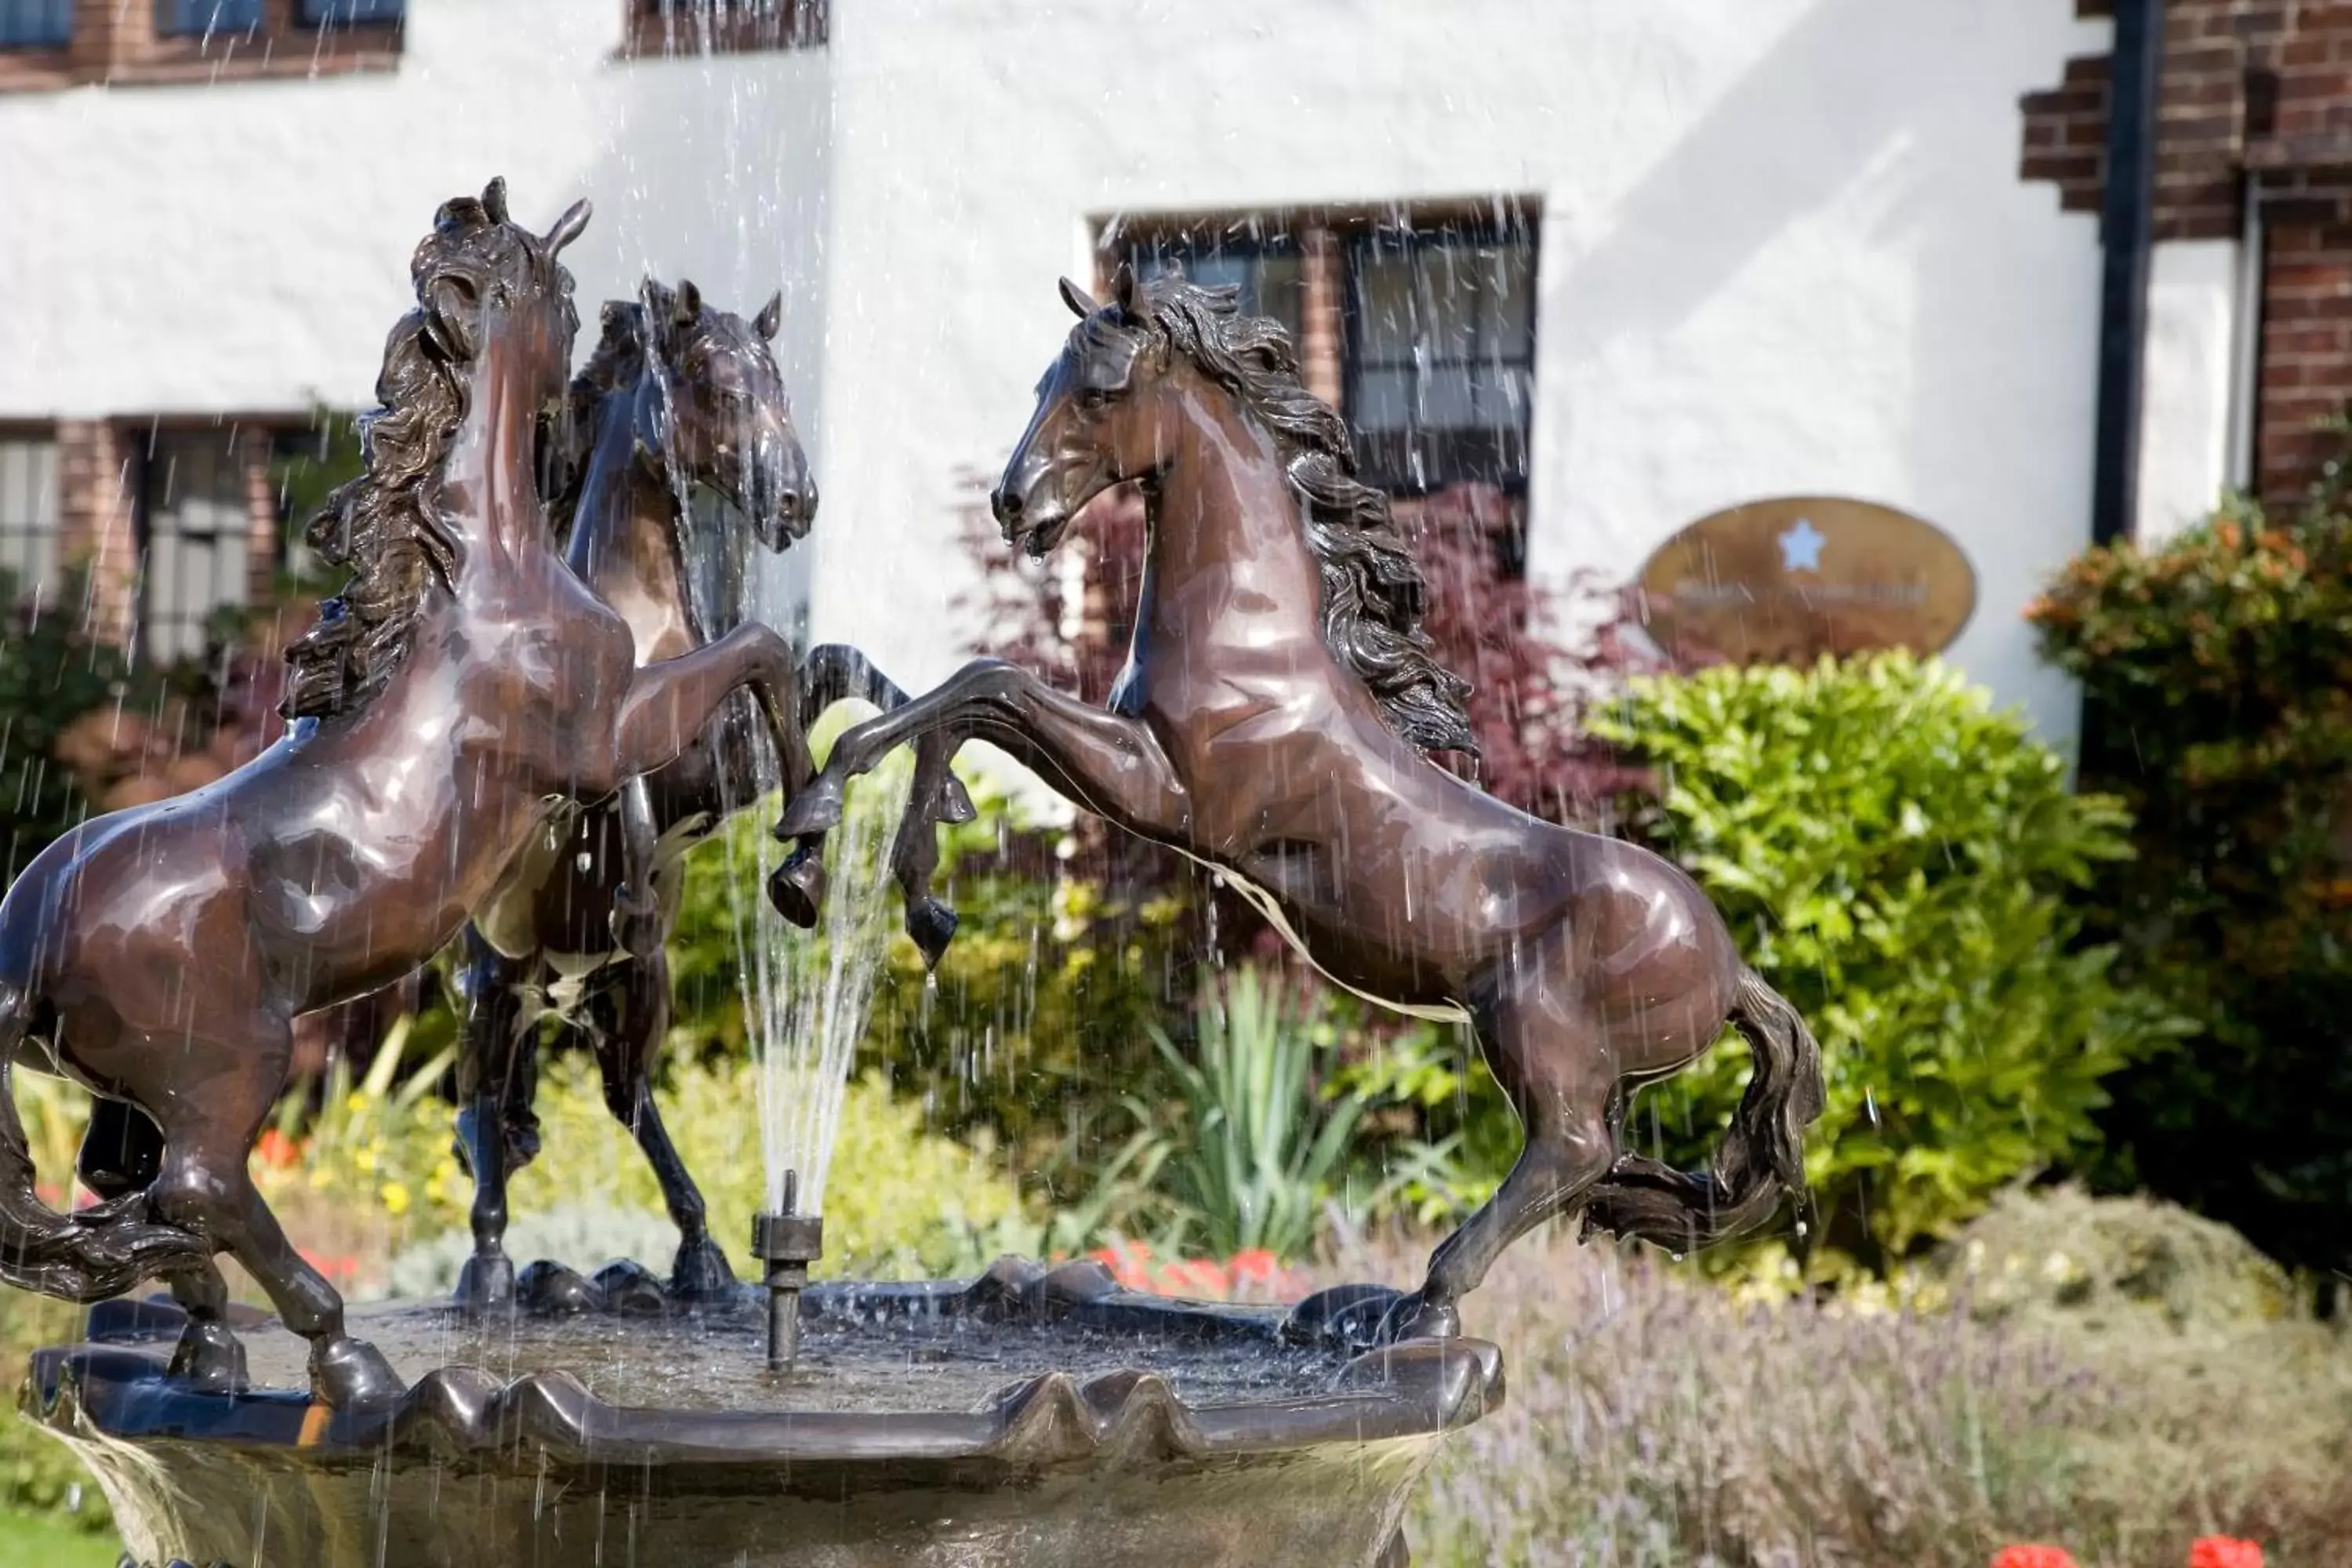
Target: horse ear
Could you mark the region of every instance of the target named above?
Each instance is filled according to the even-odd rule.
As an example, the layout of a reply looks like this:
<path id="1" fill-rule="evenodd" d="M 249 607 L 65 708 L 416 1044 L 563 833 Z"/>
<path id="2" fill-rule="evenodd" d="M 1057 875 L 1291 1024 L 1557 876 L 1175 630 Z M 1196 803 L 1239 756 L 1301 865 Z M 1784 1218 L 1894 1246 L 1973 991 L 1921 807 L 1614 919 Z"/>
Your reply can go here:
<path id="1" fill-rule="evenodd" d="M 1068 278 L 1064 276 L 1059 281 L 1060 298 L 1075 315 L 1083 320 L 1093 315 L 1099 308 L 1096 301 Z"/>
<path id="2" fill-rule="evenodd" d="M 677 315 L 681 323 L 693 321 L 698 319 L 702 310 L 702 304 L 698 288 L 691 280 L 682 279 L 677 292 Z"/>
<path id="3" fill-rule="evenodd" d="M 1150 308 L 1131 263 L 1122 261 L 1115 276 L 1114 295 L 1121 313 L 1131 322 L 1140 324 L 1150 321 Z"/>
<path id="4" fill-rule="evenodd" d="M 763 341 L 772 341 L 781 328 L 782 292 L 778 289 L 762 308 L 752 322 L 755 331 Z"/>
<path id="5" fill-rule="evenodd" d="M 556 222 L 544 241 L 544 248 L 551 257 L 573 241 L 585 228 L 592 210 L 590 202 L 583 199 L 573 204 Z"/>
<path id="6" fill-rule="evenodd" d="M 497 224 L 504 224 L 509 221 L 506 185 L 502 175 L 492 179 L 485 188 L 482 198 L 482 205 L 490 221 Z"/>

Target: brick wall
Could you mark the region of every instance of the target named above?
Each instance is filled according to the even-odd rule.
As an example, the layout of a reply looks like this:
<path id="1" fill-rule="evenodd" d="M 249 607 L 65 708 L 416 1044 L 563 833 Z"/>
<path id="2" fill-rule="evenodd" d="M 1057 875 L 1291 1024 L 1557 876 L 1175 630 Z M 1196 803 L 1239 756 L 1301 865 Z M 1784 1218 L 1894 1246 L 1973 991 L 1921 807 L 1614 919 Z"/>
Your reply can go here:
<path id="1" fill-rule="evenodd" d="M 2249 197 L 2259 203 L 2265 237 L 2254 489 L 2271 501 L 2299 497 L 2332 447 L 2315 425 L 2352 404 L 2352 0 L 2166 0 L 2158 117 L 2153 224 L 2158 242 L 2238 237 L 2243 231 Z M 2063 210 L 2095 213 L 2100 205 L 2107 75 L 2104 57 L 2068 60 L 2060 86 L 2023 97 L 2021 177 L 2056 184 Z M 2077 0 L 2080 16 L 2110 16 L 2111 0 Z"/>

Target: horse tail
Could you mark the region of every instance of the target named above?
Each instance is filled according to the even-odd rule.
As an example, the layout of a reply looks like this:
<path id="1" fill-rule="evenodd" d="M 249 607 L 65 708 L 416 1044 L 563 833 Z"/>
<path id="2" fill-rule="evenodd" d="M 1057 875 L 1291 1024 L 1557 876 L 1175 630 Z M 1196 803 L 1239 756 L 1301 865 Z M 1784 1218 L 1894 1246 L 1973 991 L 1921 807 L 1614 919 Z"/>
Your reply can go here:
<path id="1" fill-rule="evenodd" d="M 81 1303 L 121 1294 L 152 1274 L 200 1260 L 207 1255 L 200 1240 L 189 1232 L 130 1217 L 144 1202 L 143 1194 L 73 1217 L 52 1211 L 36 1196 L 34 1165 L 10 1081 L 16 1052 L 30 1032 L 33 1003 L 23 984 L 0 978 L 0 1283 Z"/>
<path id="2" fill-rule="evenodd" d="M 1751 1078 L 1710 1171 L 1682 1172 L 1643 1156 L 1621 1156 L 1594 1191 L 1584 1210 L 1586 1234 L 1598 1227 L 1683 1250 L 1700 1247 L 1751 1230 L 1773 1215 L 1784 1192 L 1801 1198 L 1804 1191 L 1803 1134 L 1826 1103 L 1822 1058 L 1817 1040 L 1795 1008 L 1751 970 L 1742 969 L 1728 1020 L 1749 1045 L 1753 1060 Z"/>

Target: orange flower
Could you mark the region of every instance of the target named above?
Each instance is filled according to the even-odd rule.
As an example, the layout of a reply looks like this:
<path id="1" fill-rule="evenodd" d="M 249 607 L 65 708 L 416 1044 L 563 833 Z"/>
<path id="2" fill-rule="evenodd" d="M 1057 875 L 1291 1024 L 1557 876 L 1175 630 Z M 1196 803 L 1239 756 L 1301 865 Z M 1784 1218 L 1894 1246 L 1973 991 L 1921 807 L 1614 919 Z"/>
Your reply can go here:
<path id="1" fill-rule="evenodd" d="M 301 1155 L 300 1146 L 275 1126 L 264 1131 L 256 1143 L 255 1152 L 265 1166 L 274 1169 L 284 1169 L 298 1163 Z"/>
<path id="2" fill-rule="evenodd" d="M 2075 1561 L 2065 1548 L 2045 1544 L 2018 1544 L 2005 1547 L 1993 1559 L 1990 1568 L 2079 1568 Z"/>
<path id="3" fill-rule="evenodd" d="M 2258 1542 L 2221 1536 L 2200 1538 L 2191 1544 L 2188 1568 L 2263 1568 L 2263 1553 Z"/>

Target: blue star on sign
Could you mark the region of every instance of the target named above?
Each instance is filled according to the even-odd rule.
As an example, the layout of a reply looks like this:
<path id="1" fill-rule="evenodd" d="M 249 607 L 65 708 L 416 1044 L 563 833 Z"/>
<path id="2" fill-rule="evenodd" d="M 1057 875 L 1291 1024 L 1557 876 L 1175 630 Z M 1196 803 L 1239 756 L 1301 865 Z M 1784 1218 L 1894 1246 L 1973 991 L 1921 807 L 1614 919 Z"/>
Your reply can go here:
<path id="1" fill-rule="evenodd" d="M 1792 527 L 1779 536 L 1777 542 L 1781 551 L 1784 572 L 1819 573 L 1822 550 L 1827 542 L 1825 536 L 1817 530 L 1809 519 L 1800 518 Z"/>

